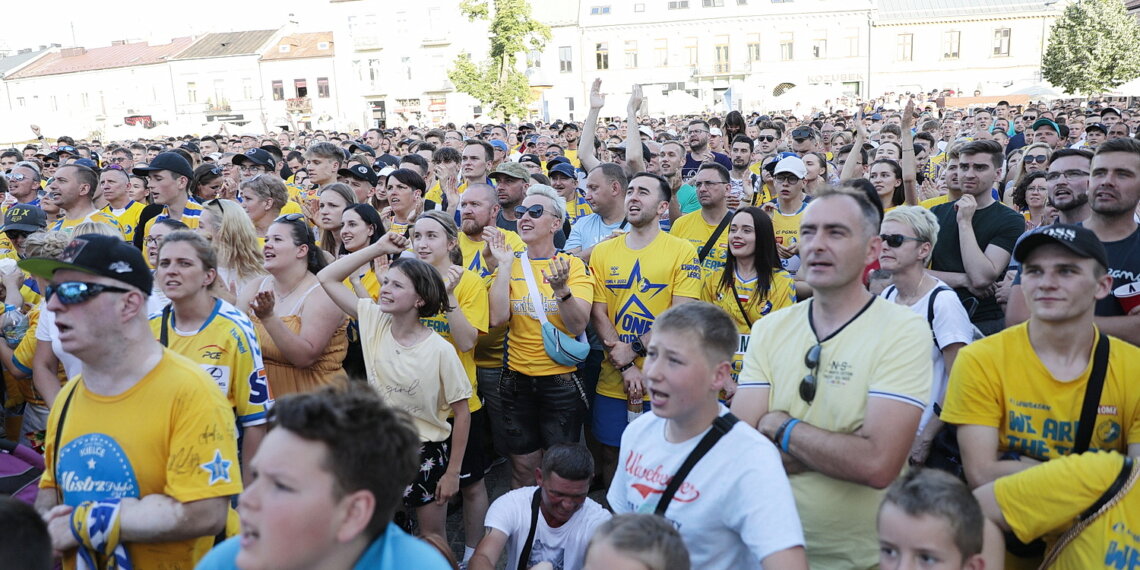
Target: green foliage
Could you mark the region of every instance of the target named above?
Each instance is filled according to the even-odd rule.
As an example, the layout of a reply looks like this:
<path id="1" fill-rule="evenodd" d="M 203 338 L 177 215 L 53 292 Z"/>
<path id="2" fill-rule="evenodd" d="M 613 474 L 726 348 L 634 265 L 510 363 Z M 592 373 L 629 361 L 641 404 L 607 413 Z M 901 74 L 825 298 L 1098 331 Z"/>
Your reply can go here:
<path id="1" fill-rule="evenodd" d="M 471 20 L 490 19 L 490 43 L 488 60 L 477 64 L 468 53 L 459 54 L 447 76 L 458 90 L 470 95 L 491 108 L 493 114 L 505 120 L 524 115 L 533 97 L 526 77 L 516 66 L 520 55 L 532 50 L 541 50 L 551 36 L 549 28 L 531 17 L 531 9 L 527 0 L 461 0 L 460 11 Z"/>
<path id="2" fill-rule="evenodd" d="M 1062 87 L 1068 93 L 1091 95 L 1103 93 L 1140 76 L 1140 50 L 1135 49 L 1140 35 L 1140 27 L 1134 17 L 1129 15 L 1120 0 L 1079 0 L 1068 5 L 1063 14 L 1053 25 L 1048 46 L 1042 60 L 1043 77 L 1052 84 Z"/>

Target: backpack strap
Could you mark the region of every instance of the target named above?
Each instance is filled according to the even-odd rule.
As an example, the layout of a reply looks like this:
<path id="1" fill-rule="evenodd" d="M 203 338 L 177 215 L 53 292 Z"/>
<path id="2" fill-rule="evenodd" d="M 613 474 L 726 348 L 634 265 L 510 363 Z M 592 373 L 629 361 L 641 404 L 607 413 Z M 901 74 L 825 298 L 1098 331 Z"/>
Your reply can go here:
<path id="1" fill-rule="evenodd" d="M 942 348 L 938 341 L 934 326 L 935 312 L 934 314 L 935 301 L 938 294 L 943 291 L 949 291 L 948 287 L 940 285 L 931 291 L 928 297 L 927 320 L 932 333 L 932 337 L 936 348 L 941 350 Z"/>
<path id="2" fill-rule="evenodd" d="M 711 428 L 687 457 L 666 487 L 655 509 L 655 514 L 663 516 L 673 497 L 691 470 L 699 461 L 724 435 L 728 433 L 739 420 L 731 412 L 717 418 L 713 423 Z"/>
<path id="3" fill-rule="evenodd" d="M 517 568 L 522 569 L 529 567 L 529 560 L 535 535 L 541 502 L 541 488 L 537 488 L 534 493 L 531 504 L 531 516 L 529 533 L 524 543 L 520 553 L 520 557 L 518 561 Z"/>
<path id="4" fill-rule="evenodd" d="M 707 257 L 717 240 L 723 233 L 734 214 L 734 210 L 728 210 L 714 231 L 698 253 L 698 261 L 703 264 L 704 259 Z"/>
<path id="5" fill-rule="evenodd" d="M 1092 368 L 1086 388 L 1079 421 L 1071 454 L 1083 453 L 1089 449 L 1098 408 L 1106 374 L 1109 355 L 1109 337 L 1101 331 L 1096 346 Z"/>

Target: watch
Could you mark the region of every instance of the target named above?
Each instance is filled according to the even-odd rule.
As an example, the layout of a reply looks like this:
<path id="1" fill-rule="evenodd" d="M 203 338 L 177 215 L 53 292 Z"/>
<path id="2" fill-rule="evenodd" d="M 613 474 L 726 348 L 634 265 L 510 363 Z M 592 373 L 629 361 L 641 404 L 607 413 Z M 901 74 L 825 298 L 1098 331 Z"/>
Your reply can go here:
<path id="1" fill-rule="evenodd" d="M 639 337 L 635 337 L 630 344 L 632 349 L 638 356 L 643 357 L 647 356 L 647 351 L 644 345 Z"/>

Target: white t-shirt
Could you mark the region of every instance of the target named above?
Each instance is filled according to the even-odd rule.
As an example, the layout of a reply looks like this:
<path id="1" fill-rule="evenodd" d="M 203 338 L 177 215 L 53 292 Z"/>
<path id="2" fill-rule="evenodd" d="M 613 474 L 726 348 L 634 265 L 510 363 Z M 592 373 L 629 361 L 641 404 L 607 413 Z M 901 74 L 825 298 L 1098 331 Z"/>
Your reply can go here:
<path id="1" fill-rule="evenodd" d="M 78 358 L 63 350 L 54 318 L 54 312 L 46 308 L 46 302 L 41 302 L 41 309 L 35 332 L 35 337 L 38 342 L 50 342 L 54 354 L 64 367 L 67 378 L 71 379 L 82 372 L 82 363 Z"/>
<path id="2" fill-rule="evenodd" d="M 550 562 L 556 570 L 576 570 L 584 564 L 586 547 L 596 528 L 610 518 L 611 514 L 591 499 L 587 498 L 581 508 L 564 524 L 557 528 L 550 528 L 541 512 L 538 518 L 529 561 L 527 567 L 543 562 Z M 532 486 L 513 490 L 496 499 L 488 509 L 485 519 L 485 526 L 499 530 L 509 536 L 506 551 L 506 570 L 516 570 L 523 544 L 530 530 L 531 506 L 536 487 Z"/>
<path id="3" fill-rule="evenodd" d="M 943 406 L 948 382 L 949 370 L 946 365 L 941 349 L 956 343 L 970 344 L 974 337 L 974 326 L 955 292 L 940 280 L 935 278 L 936 285 L 925 295 L 909 307 L 912 311 L 921 316 L 924 320 L 928 318 L 929 297 L 939 287 L 949 288 L 936 295 L 934 303 L 934 311 L 933 330 L 938 344 L 932 347 L 932 356 L 933 371 L 931 393 L 919 424 L 918 433 L 922 432 L 928 421 L 935 415 L 934 405 Z M 894 303 L 899 291 L 892 285 L 883 292 L 882 297 Z"/>
<path id="4" fill-rule="evenodd" d="M 749 425 L 738 423 L 697 463 L 681 485 L 664 515 L 679 531 L 689 551 L 692 567 L 706 570 L 758 568 L 761 560 L 778 551 L 804 545 L 803 533 L 790 486 L 776 447 Z M 627 426 L 622 436 L 618 468 L 606 497 L 615 513 L 640 512 L 652 514 L 667 484 L 707 431 L 687 441 L 672 444 L 665 439 L 666 420 L 649 412 Z M 721 405 L 721 415 L 729 410 Z"/>

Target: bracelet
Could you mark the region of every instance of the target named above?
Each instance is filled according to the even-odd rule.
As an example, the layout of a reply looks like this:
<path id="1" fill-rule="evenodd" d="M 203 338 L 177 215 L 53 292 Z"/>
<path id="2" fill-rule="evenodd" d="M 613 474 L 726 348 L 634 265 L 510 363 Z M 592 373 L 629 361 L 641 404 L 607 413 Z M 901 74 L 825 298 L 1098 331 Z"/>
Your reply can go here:
<path id="1" fill-rule="evenodd" d="M 634 361 L 632 361 L 616 369 L 619 373 L 622 373 L 627 370 L 633 367 L 634 365 Z"/>
<path id="2" fill-rule="evenodd" d="M 574 297 L 572 291 L 570 291 L 564 296 L 560 298 L 559 299 L 560 302 L 565 302 L 570 300 Z"/>
<path id="3" fill-rule="evenodd" d="M 771 439 L 778 447 L 782 437 L 788 426 L 795 418 L 789 417 L 781 424 L 775 432 Z"/>
<path id="4" fill-rule="evenodd" d="M 781 439 L 780 445 L 780 449 L 786 453 L 790 453 L 789 447 L 791 434 L 793 429 L 796 424 L 800 423 L 800 419 L 793 419 L 788 422 Z"/>

